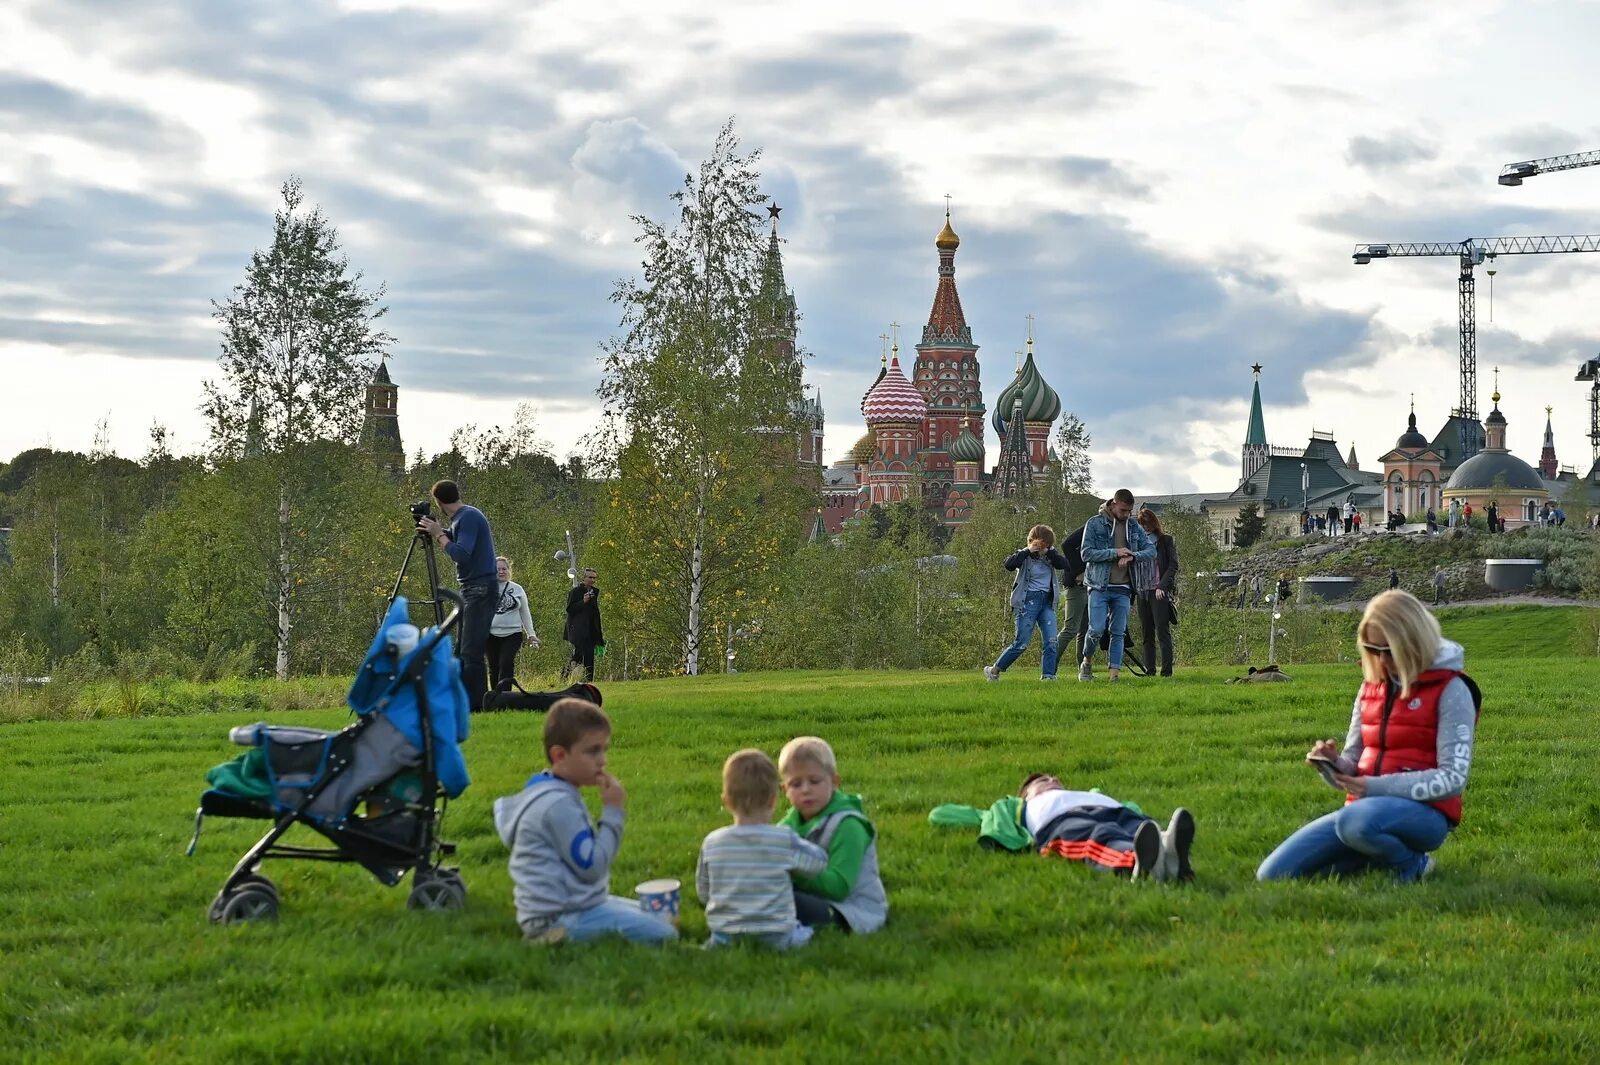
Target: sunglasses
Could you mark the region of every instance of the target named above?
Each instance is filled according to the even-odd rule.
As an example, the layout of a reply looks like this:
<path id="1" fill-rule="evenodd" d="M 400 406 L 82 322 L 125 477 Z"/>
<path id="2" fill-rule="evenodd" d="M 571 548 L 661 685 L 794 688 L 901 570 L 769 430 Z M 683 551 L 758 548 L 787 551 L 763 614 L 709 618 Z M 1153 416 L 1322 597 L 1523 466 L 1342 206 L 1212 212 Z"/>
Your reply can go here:
<path id="1" fill-rule="evenodd" d="M 1361 645 L 1362 649 L 1377 655 L 1392 654 L 1392 648 L 1388 645 L 1378 645 L 1363 643 Z"/>

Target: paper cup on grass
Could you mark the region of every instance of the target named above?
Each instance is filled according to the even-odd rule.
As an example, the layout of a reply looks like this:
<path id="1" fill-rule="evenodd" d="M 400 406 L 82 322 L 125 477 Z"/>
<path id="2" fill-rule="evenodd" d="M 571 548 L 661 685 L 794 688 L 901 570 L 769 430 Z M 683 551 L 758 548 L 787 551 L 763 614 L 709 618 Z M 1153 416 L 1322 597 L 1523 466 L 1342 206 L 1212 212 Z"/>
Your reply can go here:
<path id="1" fill-rule="evenodd" d="M 671 878 L 662 878 L 642 882 L 636 886 L 635 892 L 640 901 L 641 909 L 650 914 L 675 925 L 678 923 L 681 892 L 681 884 L 679 880 Z"/>

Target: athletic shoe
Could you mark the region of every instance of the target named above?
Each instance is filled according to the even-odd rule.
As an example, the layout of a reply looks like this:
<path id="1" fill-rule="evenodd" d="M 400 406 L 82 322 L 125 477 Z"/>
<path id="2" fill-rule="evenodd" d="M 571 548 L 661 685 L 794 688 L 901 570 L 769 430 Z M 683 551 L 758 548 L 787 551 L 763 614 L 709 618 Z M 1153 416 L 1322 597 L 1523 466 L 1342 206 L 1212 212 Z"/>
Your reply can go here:
<path id="1" fill-rule="evenodd" d="M 524 935 L 524 941 L 531 946 L 549 946 L 563 942 L 567 936 L 567 928 L 557 924 L 537 933 Z"/>
<path id="2" fill-rule="evenodd" d="M 1055 675 L 1042 675 L 1040 679 L 1045 682 L 1052 682 L 1057 679 Z"/>
<path id="3" fill-rule="evenodd" d="M 1092 669 L 1089 663 L 1085 660 L 1080 666 L 1078 673 L 1078 681 L 1093 681 L 1093 675 Z"/>
<path id="4" fill-rule="evenodd" d="M 1180 807 L 1174 811 L 1167 828 L 1162 834 L 1163 849 L 1171 858 L 1169 877 L 1183 881 L 1190 881 L 1195 876 L 1189 859 L 1195 832 L 1195 819 L 1187 809 Z"/>
<path id="5" fill-rule="evenodd" d="M 1424 861 L 1420 871 L 1416 879 L 1420 881 L 1429 877 L 1434 871 L 1436 867 L 1436 861 L 1433 854 L 1429 853 L 1424 856 Z"/>
<path id="6" fill-rule="evenodd" d="M 1000 672 L 994 665 L 989 665 L 982 668 L 983 674 L 988 681 L 993 682 L 997 682 L 1000 678 Z"/>
<path id="7" fill-rule="evenodd" d="M 1160 865 L 1162 849 L 1161 831 L 1154 821 L 1145 820 L 1134 833 L 1134 847 L 1135 861 L 1131 879 L 1155 879 Z"/>

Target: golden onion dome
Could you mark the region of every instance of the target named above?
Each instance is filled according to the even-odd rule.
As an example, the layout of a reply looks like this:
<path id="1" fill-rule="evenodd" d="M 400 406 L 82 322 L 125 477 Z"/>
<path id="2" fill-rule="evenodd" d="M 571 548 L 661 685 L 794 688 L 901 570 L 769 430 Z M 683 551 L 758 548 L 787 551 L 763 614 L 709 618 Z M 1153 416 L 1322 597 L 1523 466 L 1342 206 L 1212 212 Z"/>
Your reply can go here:
<path id="1" fill-rule="evenodd" d="M 945 224 L 936 238 L 936 247 L 941 250 L 954 250 L 959 247 L 960 239 L 951 226 L 949 213 L 947 212 Z"/>
<path id="2" fill-rule="evenodd" d="M 856 465 L 864 465 L 869 462 L 875 449 L 875 440 L 873 432 L 869 429 L 855 444 L 851 450 L 851 457 Z"/>

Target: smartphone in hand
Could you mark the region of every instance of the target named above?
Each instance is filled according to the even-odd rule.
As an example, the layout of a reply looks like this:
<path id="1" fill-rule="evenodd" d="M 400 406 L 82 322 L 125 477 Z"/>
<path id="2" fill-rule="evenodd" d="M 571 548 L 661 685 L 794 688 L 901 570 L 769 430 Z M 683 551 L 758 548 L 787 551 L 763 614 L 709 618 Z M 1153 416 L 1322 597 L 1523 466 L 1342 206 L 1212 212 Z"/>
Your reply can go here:
<path id="1" fill-rule="evenodd" d="M 1340 771 L 1336 762 L 1332 759 L 1316 755 L 1308 755 L 1306 760 L 1322 777 L 1328 785 L 1342 791 L 1343 789 L 1334 778 Z"/>

